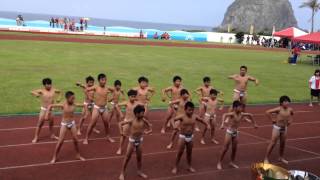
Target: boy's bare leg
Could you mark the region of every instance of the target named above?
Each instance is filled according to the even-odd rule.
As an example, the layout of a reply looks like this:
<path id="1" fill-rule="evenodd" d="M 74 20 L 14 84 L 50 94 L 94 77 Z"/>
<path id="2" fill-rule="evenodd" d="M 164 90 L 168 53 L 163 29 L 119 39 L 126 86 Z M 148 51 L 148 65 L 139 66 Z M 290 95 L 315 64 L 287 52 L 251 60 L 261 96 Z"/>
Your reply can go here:
<path id="1" fill-rule="evenodd" d="M 216 117 L 213 118 L 215 119 L 212 119 L 210 123 L 211 123 L 211 142 L 218 145 L 219 143 L 219 141 L 215 139 L 215 128 L 217 125 L 216 121 Z"/>
<path id="2" fill-rule="evenodd" d="M 178 168 L 177 170 L 180 161 L 185 149 L 185 143 L 184 139 L 179 138 L 178 143 L 178 149 L 176 159 L 174 168 L 172 169 L 172 173 L 175 174 L 177 174 Z"/>
<path id="3" fill-rule="evenodd" d="M 54 120 L 52 114 L 50 113 L 48 121 L 49 121 L 49 129 L 51 134 L 50 138 L 58 140 L 58 137 L 55 135 L 54 130 Z"/>
<path id="4" fill-rule="evenodd" d="M 122 150 L 126 139 L 126 136 L 122 135 L 121 135 L 120 139 L 119 148 L 116 153 L 117 155 L 121 155 L 122 154 Z"/>
<path id="5" fill-rule="evenodd" d="M 166 117 L 165 122 L 161 130 L 161 132 L 163 135 L 166 131 L 167 126 L 168 128 L 169 121 L 170 121 L 172 117 L 174 112 L 171 106 L 168 107 L 168 108 Z"/>
<path id="6" fill-rule="evenodd" d="M 217 165 L 217 169 L 220 170 L 222 169 L 222 161 L 225 155 L 229 148 L 231 141 L 231 136 L 228 134 L 226 134 L 224 142 L 223 148 L 221 152 L 221 154 L 219 158 L 219 161 Z"/>
<path id="7" fill-rule="evenodd" d="M 110 130 L 109 127 L 109 119 L 108 112 L 105 111 L 102 115 L 102 118 L 105 130 L 107 140 L 112 143 L 116 142 L 114 141 L 116 140 L 114 140 L 110 137 L 109 130 Z"/>
<path id="8" fill-rule="evenodd" d="M 39 138 L 39 136 L 41 129 L 44 124 L 44 113 L 41 111 L 39 115 L 39 119 L 37 125 L 36 132 L 35 130 L 34 140 L 33 138 L 32 143 L 37 143 Z"/>
<path id="9" fill-rule="evenodd" d="M 188 169 L 189 171 L 193 173 L 193 172 L 197 172 L 196 171 L 192 166 L 192 155 L 193 143 L 192 141 L 188 143 L 186 143 L 186 156 L 189 168 L 188 166 Z"/>
<path id="10" fill-rule="evenodd" d="M 285 132 L 281 134 L 280 137 L 280 156 L 279 161 L 280 161 L 285 164 L 288 164 L 288 162 L 284 157 L 284 153 L 286 141 L 287 136 L 286 132 Z"/>
<path id="11" fill-rule="evenodd" d="M 128 143 L 127 151 L 124 159 L 122 168 L 121 173 L 119 179 L 120 180 L 124 180 L 125 178 L 125 171 L 130 160 L 133 152 L 134 151 L 134 147 L 132 143 Z"/>
<path id="12" fill-rule="evenodd" d="M 208 129 L 209 128 L 205 127 L 202 133 L 202 137 L 201 138 L 200 143 L 204 145 L 206 144 L 205 140 L 205 136 Z M 204 118 L 204 119 L 206 123 L 209 123 L 209 121 L 207 117 Z"/>
<path id="13" fill-rule="evenodd" d="M 60 130 L 59 139 L 55 148 L 54 154 L 52 159 L 50 163 L 54 163 L 56 162 L 58 153 L 59 153 L 64 141 L 65 135 L 67 130 L 66 126 L 61 126 Z"/>
<path id="14" fill-rule="evenodd" d="M 309 106 L 312 107 L 313 105 L 313 96 L 311 95 Z M 317 99 L 319 100 L 319 98 Z M 318 101 L 318 102 L 319 102 L 320 101 Z"/>
<path id="15" fill-rule="evenodd" d="M 84 122 L 88 117 L 88 112 L 86 107 L 83 107 L 82 112 L 82 116 L 79 123 L 77 133 L 77 135 L 81 135 L 81 130 Z"/>
<path id="16" fill-rule="evenodd" d="M 278 130 L 274 129 L 273 128 L 271 141 L 267 148 L 267 150 L 265 156 L 264 163 L 269 163 L 269 157 L 271 153 L 279 138 L 280 134 Z"/>
<path id="17" fill-rule="evenodd" d="M 173 131 L 171 136 L 169 146 L 168 144 L 166 148 L 168 149 L 172 149 L 173 147 L 173 145 L 175 138 L 177 135 L 179 131 L 176 127 Z"/>
<path id="18" fill-rule="evenodd" d="M 232 148 L 231 159 L 230 166 L 234 168 L 238 168 L 240 167 L 235 164 L 235 159 L 237 151 L 238 139 L 237 137 L 233 137 L 232 140 Z"/>
<path id="19" fill-rule="evenodd" d="M 84 158 L 80 155 L 79 145 L 78 144 L 77 130 L 75 126 L 74 125 L 71 129 L 72 137 L 73 137 L 73 141 L 76 152 L 76 158 L 83 161 L 86 159 Z"/>
<path id="20" fill-rule="evenodd" d="M 138 176 L 143 177 L 141 178 L 147 179 L 148 177 L 147 175 L 142 172 L 142 150 L 141 145 L 140 145 L 136 147 L 136 153 L 137 163 L 137 167 L 138 171 L 137 172 Z"/>
<path id="21" fill-rule="evenodd" d="M 84 138 L 83 144 L 88 144 L 88 139 L 92 132 L 93 128 L 96 124 L 100 114 L 99 113 L 97 109 L 93 109 L 91 121 L 90 122 L 87 130 L 85 140 Z"/>

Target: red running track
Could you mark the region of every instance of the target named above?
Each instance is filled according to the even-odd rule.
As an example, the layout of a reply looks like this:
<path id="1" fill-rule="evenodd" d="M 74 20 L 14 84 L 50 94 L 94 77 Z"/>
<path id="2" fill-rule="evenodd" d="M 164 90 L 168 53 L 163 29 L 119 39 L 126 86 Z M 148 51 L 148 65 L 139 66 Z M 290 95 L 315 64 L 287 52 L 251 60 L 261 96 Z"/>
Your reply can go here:
<path id="1" fill-rule="evenodd" d="M 72 144 L 68 136 L 59 156 L 58 163 L 53 165 L 48 163 L 50 161 L 56 142 L 52 141 L 48 138 L 48 127 L 44 128 L 41 134 L 40 142 L 36 144 L 31 143 L 37 119 L 37 116 L 13 116 L 9 117 L 0 117 L 0 179 L 9 180 L 23 179 L 42 180 L 64 179 L 91 180 L 108 179 L 112 180 L 118 178 L 123 157 L 115 155 L 118 143 L 108 143 L 104 137 L 104 133 L 98 134 L 93 134 L 89 145 L 80 144 L 82 154 L 87 160 L 83 162 L 74 159 L 74 152 Z M 175 160 L 176 150 L 166 150 L 166 146 L 169 140 L 170 132 L 166 134 L 160 134 L 160 128 L 162 124 L 162 120 L 165 114 L 163 111 L 154 111 L 150 113 L 150 119 L 154 128 L 153 134 L 145 137 L 143 144 L 143 169 L 148 174 L 150 179 L 162 180 L 167 179 L 189 180 L 193 179 L 210 180 L 215 179 L 219 180 L 250 179 L 250 165 L 254 162 L 259 162 L 263 160 L 264 155 L 271 133 L 271 124 L 264 115 L 264 111 L 271 106 L 257 106 L 248 108 L 248 112 L 252 112 L 259 125 L 259 130 L 252 129 L 250 124 L 243 123 L 240 129 L 239 148 L 237 156 L 237 162 L 240 166 L 239 170 L 228 167 L 229 153 L 226 157 L 223 163 L 225 169 L 221 171 L 216 170 L 216 165 L 221 147 L 221 145 L 215 145 L 211 144 L 203 145 L 199 144 L 199 133 L 196 134 L 193 158 L 193 164 L 197 171 L 196 173 L 190 173 L 186 171 L 186 162 L 184 158 L 182 159 L 179 173 L 175 176 L 171 174 L 171 169 Z M 289 161 L 289 165 L 278 164 L 276 160 L 278 156 L 278 150 L 276 147 L 271 156 L 271 161 L 287 169 L 295 169 L 306 170 L 314 173 L 320 175 L 320 122 L 319 118 L 320 112 L 320 107 L 315 107 L 311 108 L 306 105 L 293 105 L 295 112 L 294 122 L 289 128 L 288 141 L 285 155 Z M 127 179 L 139 179 L 135 173 L 136 169 L 135 158 L 133 157 L 128 167 L 127 174 Z M 111 127 L 111 135 L 118 141 L 119 139 L 116 125 L 114 121 Z M 222 141 L 225 133 L 223 130 L 217 130 L 217 138 Z M 56 117 L 56 125 L 59 125 L 60 117 Z M 55 132 L 58 133 L 58 126 L 55 126 Z M 219 112 L 219 122 L 222 113 L 223 112 Z M 97 128 L 102 129 L 101 123 Z M 79 137 L 82 141 L 83 136 Z"/>

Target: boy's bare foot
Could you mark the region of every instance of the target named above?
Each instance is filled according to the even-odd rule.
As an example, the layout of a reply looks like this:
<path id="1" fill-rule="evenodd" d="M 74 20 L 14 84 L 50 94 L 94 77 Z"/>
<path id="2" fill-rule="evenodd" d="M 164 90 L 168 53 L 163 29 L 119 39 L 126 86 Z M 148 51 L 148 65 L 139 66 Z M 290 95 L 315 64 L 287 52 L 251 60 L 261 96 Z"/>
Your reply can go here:
<path id="1" fill-rule="evenodd" d="M 222 166 L 220 161 L 217 165 L 217 169 L 220 170 L 222 170 Z"/>
<path id="2" fill-rule="evenodd" d="M 80 136 L 81 135 L 81 131 L 80 128 L 77 132 L 77 135 Z"/>
<path id="3" fill-rule="evenodd" d="M 79 154 L 80 155 L 76 155 L 76 159 L 78 159 L 82 161 L 85 161 L 85 158 L 83 157 Z"/>
<path id="4" fill-rule="evenodd" d="M 269 159 L 265 158 L 264 161 L 265 164 L 270 164 Z"/>
<path id="5" fill-rule="evenodd" d="M 142 179 L 147 179 L 149 177 L 141 171 L 138 171 L 137 173 L 139 177 L 144 178 Z"/>
<path id="6" fill-rule="evenodd" d="M 196 132 L 200 132 L 201 131 L 199 127 L 196 127 L 195 130 Z"/>
<path id="7" fill-rule="evenodd" d="M 218 141 L 214 139 L 212 139 L 211 142 L 217 145 L 219 144 L 219 141 Z"/>
<path id="8" fill-rule="evenodd" d="M 171 172 L 173 173 L 171 174 L 177 174 L 177 167 L 174 167 Z"/>
<path id="9" fill-rule="evenodd" d="M 55 157 L 49 162 L 52 164 L 56 163 L 56 158 Z"/>
<path id="10" fill-rule="evenodd" d="M 193 167 L 189 167 L 188 170 L 188 171 L 192 173 L 196 172 L 196 171 Z"/>
<path id="11" fill-rule="evenodd" d="M 168 149 L 172 149 L 173 147 L 173 143 L 170 143 L 169 146 L 168 144 L 166 148 Z"/>
<path id="12" fill-rule="evenodd" d="M 59 138 L 57 136 L 53 135 L 51 135 L 50 138 L 52 139 L 59 140 Z"/>
<path id="13" fill-rule="evenodd" d="M 201 139 L 200 143 L 204 145 L 207 143 L 203 140 L 205 139 Z"/>
<path id="14" fill-rule="evenodd" d="M 311 103 L 308 105 L 311 107 L 313 107 L 313 104 Z"/>
<path id="15" fill-rule="evenodd" d="M 229 165 L 234 168 L 238 169 L 240 167 L 233 162 L 230 162 Z"/>
<path id="16" fill-rule="evenodd" d="M 93 127 L 93 132 L 97 134 L 100 134 L 100 131 L 98 129 L 94 128 Z"/>
<path id="17" fill-rule="evenodd" d="M 161 130 L 161 134 L 165 134 L 165 128 L 162 128 Z"/>
<path id="18" fill-rule="evenodd" d="M 117 155 L 121 155 L 122 154 L 122 150 L 119 148 L 116 153 Z"/>
<path id="19" fill-rule="evenodd" d="M 107 139 L 110 143 L 114 143 L 116 141 L 110 137 L 107 137 Z"/>
<path id="20" fill-rule="evenodd" d="M 83 144 L 88 145 L 88 139 L 84 139 L 83 142 Z"/>
<path id="21" fill-rule="evenodd" d="M 121 173 L 119 177 L 119 180 L 124 180 L 125 178 L 124 177 L 124 173 Z"/>
<path id="22" fill-rule="evenodd" d="M 283 163 L 286 164 L 290 163 L 285 159 L 280 157 L 278 160 Z"/>
<path id="23" fill-rule="evenodd" d="M 38 138 L 34 138 L 32 141 L 32 143 L 37 143 L 38 142 Z"/>

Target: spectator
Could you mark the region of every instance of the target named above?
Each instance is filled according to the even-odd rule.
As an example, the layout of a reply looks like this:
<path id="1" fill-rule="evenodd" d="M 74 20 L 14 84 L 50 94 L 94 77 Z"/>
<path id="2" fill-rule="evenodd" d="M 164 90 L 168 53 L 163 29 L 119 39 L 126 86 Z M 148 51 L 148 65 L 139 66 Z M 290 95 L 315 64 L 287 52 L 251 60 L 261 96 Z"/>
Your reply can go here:
<path id="1" fill-rule="evenodd" d="M 299 44 L 298 44 L 293 48 L 292 52 L 293 56 L 291 62 L 292 65 L 296 65 L 299 54 L 300 56 L 301 50 Z"/>
<path id="2" fill-rule="evenodd" d="M 313 107 L 312 101 L 313 103 L 313 97 L 317 97 L 319 105 L 320 105 L 320 69 L 316 69 L 314 75 L 310 78 L 309 82 L 309 86 L 311 90 L 311 97 L 309 106 Z"/>
<path id="3" fill-rule="evenodd" d="M 157 32 L 153 35 L 153 39 L 158 39 L 159 37 L 158 38 L 158 33 Z"/>
<path id="4" fill-rule="evenodd" d="M 144 31 L 140 30 L 140 39 L 143 39 L 144 37 L 143 32 Z"/>

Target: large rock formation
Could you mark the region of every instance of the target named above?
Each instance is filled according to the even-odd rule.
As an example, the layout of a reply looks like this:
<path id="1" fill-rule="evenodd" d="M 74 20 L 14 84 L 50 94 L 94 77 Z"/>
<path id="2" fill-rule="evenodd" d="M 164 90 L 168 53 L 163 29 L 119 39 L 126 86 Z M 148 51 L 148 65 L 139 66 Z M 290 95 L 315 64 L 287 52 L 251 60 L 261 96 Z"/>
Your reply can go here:
<path id="1" fill-rule="evenodd" d="M 250 28 L 253 24 L 254 28 L 254 32 L 258 33 L 263 31 L 266 32 L 271 32 L 274 25 L 277 30 L 293 26 L 297 26 L 297 21 L 294 15 L 293 9 L 291 3 L 287 0 L 236 0 L 228 8 L 223 21 L 219 29 L 227 30 L 230 23 L 231 28 L 239 31 L 250 32 Z"/>

